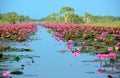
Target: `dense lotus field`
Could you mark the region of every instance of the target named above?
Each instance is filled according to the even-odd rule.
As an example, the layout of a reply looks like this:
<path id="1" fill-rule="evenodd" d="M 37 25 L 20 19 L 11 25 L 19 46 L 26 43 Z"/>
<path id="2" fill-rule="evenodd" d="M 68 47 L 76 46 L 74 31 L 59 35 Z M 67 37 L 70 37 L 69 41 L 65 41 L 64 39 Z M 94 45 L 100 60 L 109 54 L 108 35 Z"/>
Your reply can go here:
<path id="1" fill-rule="evenodd" d="M 113 58 L 115 60 L 120 58 L 120 27 L 108 26 L 88 26 L 81 24 L 56 24 L 50 23 L 40 22 L 40 26 L 41 25 L 47 28 L 48 28 L 49 32 L 53 34 L 54 34 L 54 36 L 59 43 L 61 40 L 67 42 L 66 47 L 69 51 L 73 53 L 73 56 L 77 57 L 80 53 L 84 52 L 87 53 L 87 52 L 90 53 L 95 54 L 98 58 L 102 60 L 108 58 L 112 61 L 113 61 Z"/>
<path id="2" fill-rule="evenodd" d="M 6 45 L 8 46 L 2 45 L 7 42 L 9 42 L 7 43 L 12 42 L 19 42 L 19 43 L 23 41 L 27 42 L 25 43 L 28 44 L 28 42 L 29 36 L 34 34 L 37 30 L 37 25 L 34 23 L 23 23 L 21 24 L 8 24 L 0 25 L 0 52 L 4 52 L 5 50 L 5 52 L 20 51 L 32 51 L 30 49 L 16 48 L 11 47 L 11 45 Z"/>
<path id="3" fill-rule="evenodd" d="M 10 54 L 6 54 L 3 52 L 31 52 L 32 50 L 33 49 L 29 49 L 28 46 L 28 42 L 30 38 L 28 38 L 32 35 L 34 35 L 38 29 L 37 30 L 37 25 L 34 23 L 23 23 L 21 24 L 8 24 L 0 25 L 0 64 L 1 62 L 0 67 L 0 78 L 12 78 L 10 74 L 13 74 L 20 75 L 24 73 L 20 70 L 23 70 L 25 65 L 23 64 L 19 67 L 18 68 L 16 67 L 11 68 L 9 64 L 7 64 L 8 61 L 12 61 L 11 64 L 15 61 L 19 62 L 20 60 L 25 59 L 31 59 L 32 63 L 34 63 L 33 57 L 35 56 L 25 55 L 24 54 L 24 53 L 22 54 L 24 55 L 16 55 Z M 21 48 L 17 47 L 17 48 L 12 46 L 12 44 L 9 43 L 13 43 L 14 45 L 14 41 L 16 45 L 17 42 L 20 46 L 25 45 L 27 46 L 25 48 Z M 23 42 L 24 44 L 21 43 Z"/>
<path id="4" fill-rule="evenodd" d="M 82 53 L 90 53 L 94 55 L 97 55 L 95 56 L 99 58 L 95 60 L 92 61 L 95 62 L 100 61 L 100 66 L 105 67 L 115 67 L 119 70 L 120 68 L 120 27 L 108 26 L 89 26 L 82 24 L 56 24 L 50 23 L 40 22 L 40 25 L 48 29 L 49 33 L 50 33 L 53 35 L 57 42 L 59 42 L 63 41 L 65 43 L 66 49 L 69 51 L 63 50 L 60 51 L 63 52 L 72 52 L 72 55 L 75 57 L 79 56 L 81 52 Z M 9 58 L 18 62 L 20 59 L 21 58 L 30 58 L 34 64 L 33 56 L 26 56 L 20 55 L 22 56 L 16 56 L 6 55 L 3 53 L 1 52 L 11 52 L 16 51 L 14 52 L 20 51 L 18 52 L 27 51 L 32 51 L 32 49 L 26 48 L 16 48 L 12 47 L 9 45 L 7 46 L 1 45 L 1 42 L 7 41 L 8 42 L 17 42 L 20 44 L 19 42 L 25 41 L 27 47 L 27 45 L 30 38 L 28 37 L 31 35 L 32 35 L 38 30 L 36 24 L 32 23 L 26 23 L 22 24 L 8 24 L 0 25 L 0 53 L 1 51 L 0 58 L 2 61 L 0 62 L 4 62 L 8 60 L 9 60 Z M 0 71 L 1 69 L 2 76 L 7 77 L 11 75 L 9 74 L 23 74 L 23 72 L 19 71 L 13 71 L 13 69 L 10 69 L 14 72 L 6 71 L 4 70 L 9 70 L 1 68 Z M 108 71 L 104 69 L 100 69 L 99 68 L 98 73 L 119 73 L 119 71 L 112 71 Z M 24 65 L 21 65 L 21 68 L 24 69 Z M 83 62 L 90 62 L 88 61 L 87 60 Z"/>
<path id="5" fill-rule="evenodd" d="M 23 41 L 27 39 L 29 35 L 30 35 L 36 32 L 37 31 L 37 27 L 36 24 L 32 23 L 24 23 L 22 24 L 8 24 L 0 25 L 0 39 L 2 40 L 15 41 Z"/>
<path id="6" fill-rule="evenodd" d="M 68 44 L 70 40 L 72 42 L 73 40 L 73 45 L 76 46 L 82 46 L 81 49 L 87 49 L 85 50 L 89 49 L 89 53 L 91 51 L 97 51 L 97 53 L 102 53 L 117 52 L 120 50 L 120 27 L 104 26 L 89 26 L 78 24 L 57 24 L 47 23 L 41 22 L 40 24 L 45 27 L 49 28 L 51 33 L 53 30 L 53 33 L 55 37 L 59 42 L 59 40 L 68 41 Z M 69 43 L 68 46 L 70 47 Z M 72 46 L 71 49 L 72 51 Z"/>

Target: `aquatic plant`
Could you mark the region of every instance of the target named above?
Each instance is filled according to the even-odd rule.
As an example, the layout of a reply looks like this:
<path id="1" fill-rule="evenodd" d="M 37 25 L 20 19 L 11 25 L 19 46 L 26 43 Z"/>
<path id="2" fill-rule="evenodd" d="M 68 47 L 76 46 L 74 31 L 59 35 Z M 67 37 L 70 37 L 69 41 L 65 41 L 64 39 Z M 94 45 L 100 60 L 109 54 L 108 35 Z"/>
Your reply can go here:
<path id="1" fill-rule="evenodd" d="M 72 53 L 73 57 L 78 57 L 80 54 L 80 52 L 76 52 Z"/>
<path id="2" fill-rule="evenodd" d="M 32 23 L 24 23 L 22 24 L 8 24 L 0 25 L 0 39 L 4 40 L 15 41 L 23 41 L 27 39 L 29 35 L 30 35 L 34 34 L 37 30 L 37 28 L 36 24 Z"/>
<path id="3" fill-rule="evenodd" d="M 71 46 L 73 44 L 75 44 L 82 47 L 82 52 L 88 52 L 101 53 L 116 52 L 114 51 L 119 52 L 120 50 L 120 41 L 119 43 L 120 37 L 120 27 L 118 26 L 119 27 L 111 26 L 95 26 L 91 25 L 77 24 L 58 24 L 52 23 L 40 22 L 40 26 L 41 25 L 49 29 L 56 38 L 57 41 L 61 41 L 59 40 L 66 41 L 67 43 L 67 45 Z M 67 46 L 66 48 L 68 49 L 69 47 Z M 71 40 L 72 40 L 72 42 L 68 41 Z M 79 43 L 80 41 L 81 43 L 81 44 Z M 74 49 L 74 48 L 71 48 L 73 49 Z M 75 46 L 72 46 L 73 47 Z"/>
<path id="4" fill-rule="evenodd" d="M 1 74 L 3 75 L 1 76 L 6 77 L 10 76 L 10 71 L 6 71 Z"/>

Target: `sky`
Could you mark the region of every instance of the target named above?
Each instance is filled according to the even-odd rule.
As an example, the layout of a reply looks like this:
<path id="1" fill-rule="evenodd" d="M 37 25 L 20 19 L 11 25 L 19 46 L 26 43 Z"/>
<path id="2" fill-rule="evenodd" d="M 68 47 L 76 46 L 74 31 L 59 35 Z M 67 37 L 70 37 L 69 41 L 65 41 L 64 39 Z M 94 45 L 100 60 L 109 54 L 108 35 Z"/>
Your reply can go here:
<path id="1" fill-rule="evenodd" d="M 21 15 L 26 15 L 30 16 L 30 18 L 36 19 L 40 19 L 45 17 L 50 14 L 59 12 L 61 9 L 63 7 L 68 6 L 66 7 L 71 7 L 75 9 L 75 13 L 81 16 L 85 15 L 84 14 L 84 12 L 87 12 L 93 15 L 100 15 L 102 16 L 107 15 L 116 16 L 120 16 L 120 8 L 118 7 L 120 7 L 119 3 L 120 5 L 120 0 L 0 0 L 0 13 L 15 12 L 16 12 Z"/>

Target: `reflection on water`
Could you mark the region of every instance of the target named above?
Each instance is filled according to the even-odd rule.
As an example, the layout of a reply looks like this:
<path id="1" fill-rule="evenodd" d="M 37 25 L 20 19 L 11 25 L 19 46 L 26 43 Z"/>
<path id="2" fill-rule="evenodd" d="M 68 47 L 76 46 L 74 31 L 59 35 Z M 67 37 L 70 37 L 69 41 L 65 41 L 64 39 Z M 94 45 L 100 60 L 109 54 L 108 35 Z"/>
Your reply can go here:
<path id="1" fill-rule="evenodd" d="M 119 66 L 116 65 L 120 65 L 120 64 L 116 64 L 113 66 L 105 66 L 104 63 L 105 65 L 104 61 L 101 67 L 101 65 L 99 59 L 95 56 L 88 53 L 79 53 L 77 47 L 73 47 L 76 49 L 75 52 L 73 52 L 69 51 L 66 47 L 66 42 L 64 42 L 57 38 L 57 41 L 56 38 L 47 32 L 45 28 L 38 26 L 39 29 L 37 33 L 31 37 L 31 40 L 29 40 L 26 42 L 19 42 L 13 43 L 16 45 L 9 44 L 13 47 L 22 48 L 27 49 L 25 48 L 32 49 L 32 52 L 28 52 L 22 51 L 24 52 L 19 51 L 15 52 L 2 52 L 3 56 L 0 59 L 0 72 L 2 76 L 2 72 L 7 71 L 7 70 L 11 72 L 11 76 L 14 78 L 97 78 L 107 78 L 108 76 L 109 75 L 115 78 L 120 78 L 119 73 L 120 75 Z M 27 42 L 27 47 L 26 45 Z M 69 46 L 68 48 L 70 48 Z"/>

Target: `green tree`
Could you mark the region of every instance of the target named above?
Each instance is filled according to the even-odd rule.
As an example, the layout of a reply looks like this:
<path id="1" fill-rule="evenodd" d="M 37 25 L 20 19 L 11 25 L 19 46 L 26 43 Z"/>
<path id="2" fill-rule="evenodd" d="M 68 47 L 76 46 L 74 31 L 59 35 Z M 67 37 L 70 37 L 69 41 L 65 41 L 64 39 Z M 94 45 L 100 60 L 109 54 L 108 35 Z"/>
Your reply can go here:
<path id="1" fill-rule="evenodd" d="M 22 15 L 21 15 L 19 20 L 20 22 L 20 23 L 25 21 L 25 17 Z"/>
<path id="2" fill-rule="evenodd" d="M 102 22 L 102 16 L 93 16 L 93 23 Z"/>
<path id="3" fill-rule="evenodd" d="M 68 20 L 70 14 L 74 13 L 74 9 L 70 7 L 63 7 L 60 11 L 60 13 L 59 11 L 60 15 L 63 15 L 65 23 L 67 23 L 67 19 Z"/>
<path id="4" fill-rule="evenodd" d="M 92 20 L 93 15 L 92 15 L 89 13 L 85 12 L 83 17 L 83 21 L 86 23 L 90 23 Z"/>
<path id="5" fill-rule="evenodd" d="M 78 16 L 80 15 L 74 14 L 69 14 L 68 21 L 68 23 L 83 23 L 83 21 L 81 17 Z"/>
<path id="6" fill-rule="evenodd" d="M 74 9 L 70 7 L 64 7 L 60 10 L 60 14 L 68 14 L 69 12 L 69 14 L 74 12 Z"/>
<path id="7" fill-rule="evenodd" d="M 102 18 L 103 22 L 113 22 L 114 21 L 114 17 L 112 16 L 103 16 Z"/>
<path id="8" fill-rule="evenodd" d="M 19 15 L 15 12 L 8 12 L 10 13 L 3 14 L 3 19 L 2 20 L 15 24 L 18 20 L 19 22 Z"/>
<path id="9" fill-rule="evenodd" d="M 2 14 L 0 14 L 0 20 L 2 20 Z"/>
<path id="10" fill-rule="evenodd" d="M 59 19 L 60 17 L 58 13 L 51 13 L 53 14 L 49 14 L 45 19 L 46 22 L 50 22 L 57 23 L 59 22 Z"/>
<path id="11" fill-rule="evenodd" d="M 120 23 L 120 17 L 115 17 L 114 19 L 115 21 L 119 21 Z"/>
<path id="12" fill-rule="evenodd" d="M 30 17 L 28 16 L 24 16 L 24 21 L 26 22 L 30 21 Z"/>

